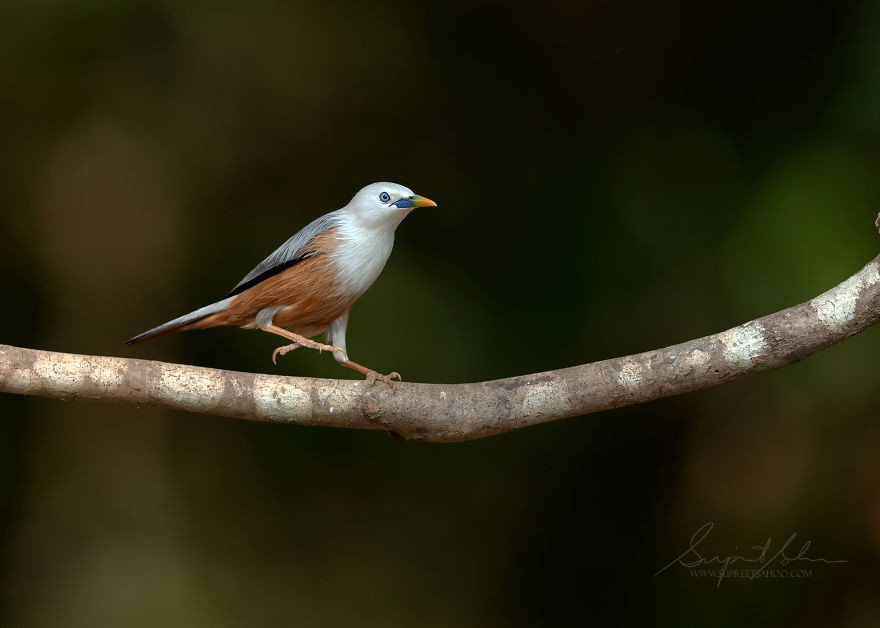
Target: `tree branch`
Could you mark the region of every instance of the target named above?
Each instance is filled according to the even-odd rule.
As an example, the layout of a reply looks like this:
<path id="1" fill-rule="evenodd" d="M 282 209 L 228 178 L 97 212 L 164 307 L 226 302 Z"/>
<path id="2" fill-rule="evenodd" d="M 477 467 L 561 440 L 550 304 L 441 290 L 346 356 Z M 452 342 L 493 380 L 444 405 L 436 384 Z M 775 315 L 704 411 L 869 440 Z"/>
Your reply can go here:
<path id="1" fill-rule="evenodd" d="M 786 366 L 858 333 L 880 320 L 880 255 L 852 277 L 810 301 L 752 321 L 726 331 L 657 350 L 569 368 L 487 382 L 451 385 L 408 383 L 398 384 L 395 391 L 383 384 L 370 385 L 363 381 L 317 379 L 246 373 L 125 358 L 74 355 L 0 345 L 0 391 L 73 400 L 90 400 L 154 406 L 245 419 L 302 425 L 387 430 L 408 439 L 447 442 L 476 439 L 550 421 L 648 401 L 705 388 L 764 371 Z"/>

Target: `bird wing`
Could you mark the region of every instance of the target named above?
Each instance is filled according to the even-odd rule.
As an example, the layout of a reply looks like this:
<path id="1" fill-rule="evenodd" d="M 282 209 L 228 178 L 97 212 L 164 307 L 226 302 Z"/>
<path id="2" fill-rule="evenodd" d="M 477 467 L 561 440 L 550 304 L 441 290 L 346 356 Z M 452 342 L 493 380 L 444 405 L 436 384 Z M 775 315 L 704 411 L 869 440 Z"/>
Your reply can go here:
<path id="1" fill-rule="evenodd" d="M 316 254 L 317 250 L 310 246 L 316 236 L 331 230 L 338 226 L 341 216 L 341 209 L 320 217 L 310 223 L 286 241 L 245 276 L 232 290 L 227 297 L 236 295 L 252 287 L 266 279 Z"/>

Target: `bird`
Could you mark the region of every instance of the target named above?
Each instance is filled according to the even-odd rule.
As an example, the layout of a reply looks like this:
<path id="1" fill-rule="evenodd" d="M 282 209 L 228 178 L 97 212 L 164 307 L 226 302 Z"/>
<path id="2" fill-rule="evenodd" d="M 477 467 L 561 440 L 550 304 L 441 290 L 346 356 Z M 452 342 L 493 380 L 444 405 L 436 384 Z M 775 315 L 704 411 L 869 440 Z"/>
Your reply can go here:
<path id="1" fill-rule="evenodd" d="M 438 206 L 435 202 L 395 183 L 377 182 L 366 186 L 356 193 L 347 205 L 317 218 L 293 235 L 242 278 L 223 299 L 195 310 L 133 337 L 127 341 L 129 345 L 177 331 L 232 326 L 260 330 L 281 336 L 292 343 L 273 350 L 272 360 L 299 347 L 331 352 L 339 363 L 362 374 L 372 383 L 379 380 L 391 385 L 402 377 L 396 372 L 384 374 L 349 360 L 346 342 L 346 330 L 352 306 L 378 278 L 392 252 L 396 228 L 414 208 Z M 328 345 L 311 338 L 326 332 Z"/>

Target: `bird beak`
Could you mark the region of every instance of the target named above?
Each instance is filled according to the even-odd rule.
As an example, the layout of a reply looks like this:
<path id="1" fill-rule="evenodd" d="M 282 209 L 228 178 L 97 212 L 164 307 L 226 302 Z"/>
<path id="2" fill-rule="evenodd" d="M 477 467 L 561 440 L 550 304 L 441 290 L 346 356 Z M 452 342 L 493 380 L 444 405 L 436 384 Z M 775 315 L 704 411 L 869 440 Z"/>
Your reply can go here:
<path id="1" fill-rule="evenodd" d="M 414 208 L 423 207 L 438 206 L 435 202 L 428 198 L 417 195 L 414 195 L 407 198 L 400 199 L 392 205 L 399 208 Z"/>

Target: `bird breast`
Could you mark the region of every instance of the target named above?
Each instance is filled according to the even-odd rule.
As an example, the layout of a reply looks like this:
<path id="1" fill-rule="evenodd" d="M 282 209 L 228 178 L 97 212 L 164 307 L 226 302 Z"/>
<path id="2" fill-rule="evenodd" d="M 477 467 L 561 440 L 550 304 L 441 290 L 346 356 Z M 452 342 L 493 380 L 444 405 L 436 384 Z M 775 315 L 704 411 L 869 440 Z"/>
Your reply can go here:
<path id="1" fill-rule="evenodd" d="M 338 268 L 339 279 L 350 287 L 352 291 L 359 295 L 363 294 L 379 276 L 390 255 L 394 241 L 394 228 L 377 227 L 364 227 L 352 221 L 343 221 L 337 229 L 337 246 L 330 256 Z"/>

